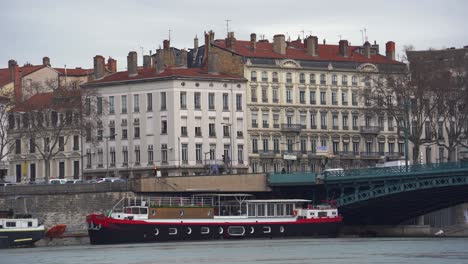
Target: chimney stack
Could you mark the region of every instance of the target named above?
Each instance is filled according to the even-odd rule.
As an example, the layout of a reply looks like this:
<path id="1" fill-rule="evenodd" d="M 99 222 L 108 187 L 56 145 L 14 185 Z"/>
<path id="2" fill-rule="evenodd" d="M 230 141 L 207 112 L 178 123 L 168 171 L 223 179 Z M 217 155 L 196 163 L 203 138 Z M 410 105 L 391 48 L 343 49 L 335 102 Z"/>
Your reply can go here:
<path id="1" fill-rule="evenodd" d="M 163 49 L 165 50 L 169 50 L 170 46 L 170 40 L 164 40 L 163 43 Z"/>
<path id="2" fill-rule="evenodd" d="M 43 65 L 46 66 L 51 66 L 50 62 L 50 58 L 46 56 L 42 58 L 43 62 Z"/>
<path id="3" fill-rule="evenodd" d="M 195 36 L 194 41 L 194 49 L 198 49 L 199 45 L 197 36 Z"/>
<path id="4" fill-rule="evenodd" d="M 21 102 L 22 100 L 22 88 L 20 83 L 21 81 L 19 70 L 19 66 L 15 60 L 10 60 L 9 59 L 8 64 L 10 75 L 10 81 L 14 82 L 14 97 L 16 102 Z"/>
<path id="5" fill-rule="evenodd" d="M 251 51 L 255 51 L 256 49 L 256 34 L 254 33 L 253 32 L 250 36 L 250 49 Z"/>
<path id="6" fill-rule="evenodd" d="M 133 51 L 130 51 L 127 57 L 127 65 L 128 75 L 129 77 L 133 77 L 138 75 L 137 62 L 137 52 Z"/>
<path id="7" fill-rule="evenodd" d="M 108 70 L 112 73 L 118 72 L 117 71 L 117 61 L 114 59 L 110 57 L 109 58 L 107 64 Z"/>
<path id="8" fill-rule="evenodd" d="M 348 51 L 349 53 L 349 47 L 348 47 L 349 45 L 347 40 L 340 40 L 339 43 L 339 51 L 340 55 L 344 57 L 348 57 L 349 56 Z"/>
<path id="9" fill-rule="evenodd" d="M 215 74 L 219 73 L 219 71 L 218 66 L 219 68 L 218 61 L 218 54 L 215 53 L 210 51 L 208 54 L 208 73 L 211 74 Z"/>
<path id="10" fill-rule="evenodd" d="M 227 38 L 225 39 L 226 47 L 227 48 L 231 50 L 234 50 L 235 46 L 236 40 L 234 36 L 234 32 L 229 32 Z"/>
<path id="11" fill-rule="evenodd" d="M 103 56 L 99 55 L 96 55 L 94 58 L 94 76 L 96 80 L 100 79 L 104 77 L 105 64 L 105 60 Z"/>
<path id="12" fill-rule="evenodd" d="M 187 67 L 187 60 L 188 54 L 187 50 L 183 49 L 180 52 L 178 64 L 179 67 Z"/>
<path id="13" fill-rule="evenodd" d="M 395 60 L 395 42 L 391 41 L 388 41 L 386 44 L 386 56 L 388 59 Z"/>
<path id="14" fill-rule="evenodd" d="M 279 34 L 274 36 L 273 45 L 273 51 L 280 54 L 285 55 L 286 53 L 286 46 L 285 37 L 283 34 Z"/>
<path id="15" fill-rule="evenodd" d="M 308 54 L 314 56 L 318 56 L 318 38 L 315 36 L 309 36 L 306 40 L 305 44 L 306 48 L 307 55 Z"/>
<path id="16" fill-rule="evenodd" d="M 367 40 L 364 44 L 364 55 L 366 58 L 370 58 L 371 57 L 371 53 L 370 46 L 371 46 L 369 42 Z"/>
<path id="17" fill-rule="evenodd" d="M 214 31 L 210 30 L 209 33 L 209 37 L 210 43 L 213 43 L 214 41 L 214 37 L 215 35 Z"/>
<path id="18" fill-rule="evenodd" d="M 151 68 L 151 59 L 150 55 L 144 55 L 143 58 L 143 67 L 144 69 L 148 69 Z"/>

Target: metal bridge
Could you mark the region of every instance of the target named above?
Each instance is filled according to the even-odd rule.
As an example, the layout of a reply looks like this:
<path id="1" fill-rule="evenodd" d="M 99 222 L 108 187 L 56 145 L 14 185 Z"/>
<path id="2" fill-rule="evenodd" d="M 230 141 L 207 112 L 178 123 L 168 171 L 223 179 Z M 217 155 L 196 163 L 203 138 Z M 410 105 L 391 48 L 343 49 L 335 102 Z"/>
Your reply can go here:
<path id="1" fill-rule="evenodd" d="M 271 187 L 302 186 L 310 186 L 324 198 L 330 200 L 335 200 L 340 210 L 348 224 L 397 224 L 420 215 L 468 201 L 468 162 L 456 162 L 452 163 L 443 163 L 405 166 L 361 169 L 328 172 L 320 177 L 312 173 L 276 174 L 269 175 L 269 183 Z"/>

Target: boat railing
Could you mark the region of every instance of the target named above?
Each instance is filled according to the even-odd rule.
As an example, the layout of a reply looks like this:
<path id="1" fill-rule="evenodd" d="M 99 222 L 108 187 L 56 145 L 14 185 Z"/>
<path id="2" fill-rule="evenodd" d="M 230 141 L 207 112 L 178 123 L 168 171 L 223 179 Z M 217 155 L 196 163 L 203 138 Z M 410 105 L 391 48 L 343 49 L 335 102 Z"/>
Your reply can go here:
<path id="1" fill-rule="evenodd" d="M 121 199 L 112 209 L 113 212 L 122 212 L 125 207 L 139 206 L 150 207 L 214 207 L 215 203 L 213 197 L 195 196 L 190 197 L 129 197 Z"/>

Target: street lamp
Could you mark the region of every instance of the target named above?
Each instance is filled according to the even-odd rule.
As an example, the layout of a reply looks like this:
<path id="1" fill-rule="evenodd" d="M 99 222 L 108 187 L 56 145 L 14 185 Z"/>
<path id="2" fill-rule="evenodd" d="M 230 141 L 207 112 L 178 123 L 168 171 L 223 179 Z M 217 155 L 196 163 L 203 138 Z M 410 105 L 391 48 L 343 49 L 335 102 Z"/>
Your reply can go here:
<path id="1" fill-rule="evenodd" d="M 232 174 L 232 160 L 233 156 L 232 149 L 233 151 L 232 142 L 233 142 L 232 137 L 233 136 L 232 133 L 232 123 L 224 123 L 224 122 L 220 124 L 229 126 L 229 131 L 230 147 L 229 164 L 230 170 L 230 174 Z"/>
<path id="2" fill-rule="evenodd" d="M 110 138 L 114 138 L 117 134 L 114 133 L 114 134 L 106 136 L 102 136 L 105 138 L 106 148 L 106 177 L 110 176 L 109 175 L 109 156 L 108 139 Z"/>

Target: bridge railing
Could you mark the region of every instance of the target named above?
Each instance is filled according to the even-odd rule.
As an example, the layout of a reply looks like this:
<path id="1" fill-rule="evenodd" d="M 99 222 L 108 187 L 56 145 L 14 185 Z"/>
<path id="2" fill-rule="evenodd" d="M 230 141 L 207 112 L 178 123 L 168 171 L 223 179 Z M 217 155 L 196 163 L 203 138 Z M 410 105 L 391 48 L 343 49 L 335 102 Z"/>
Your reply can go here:
<path id="1" fill-rule="evenodd" d="M 464 161 L 465 162 L 454 162 L 440 163 L 424 164 L 408 165 L 408 167 L 404 166 L 384 167 L 380 167 L 360 169 L 345 170 L 344 172 L 337 171 L 333 171 L 327 172 L 326 179 L 336 179 L 351 178 L 374 177 L 378 177 L 398 175 L 402 176 L 405 175 L 409 175 L 418 173 L 431 172 L 431 173 L 438 172 L 443 172 L 460 169 L 468 169 L 468 162 Z"/>

